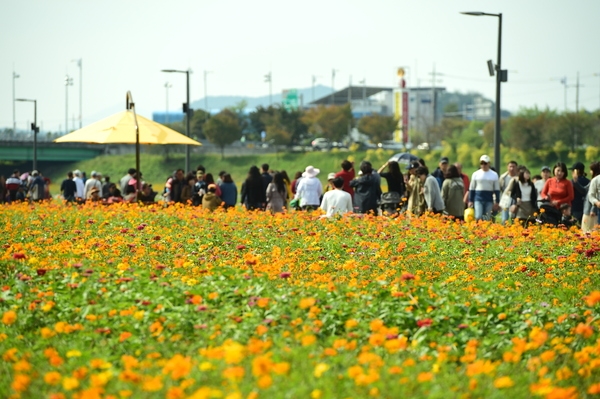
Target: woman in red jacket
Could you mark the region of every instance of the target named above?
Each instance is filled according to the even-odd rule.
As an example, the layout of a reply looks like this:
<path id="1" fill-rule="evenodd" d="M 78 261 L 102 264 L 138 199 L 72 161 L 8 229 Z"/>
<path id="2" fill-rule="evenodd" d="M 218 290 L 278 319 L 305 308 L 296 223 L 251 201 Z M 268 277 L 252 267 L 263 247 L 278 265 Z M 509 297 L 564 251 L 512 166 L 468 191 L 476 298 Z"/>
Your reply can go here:
<path id="1" fill-rule="evenodd" d="M 571 181 L 567 179 L 568 174 L 566 164 L 559 162 L 553 167 L 554 178 L 548 179 L 543 187 L 540 198 L 548 200 L 556 207 L 558 208 L 563 204 L 571 204 L 574 198 L 574 190 Z"/>

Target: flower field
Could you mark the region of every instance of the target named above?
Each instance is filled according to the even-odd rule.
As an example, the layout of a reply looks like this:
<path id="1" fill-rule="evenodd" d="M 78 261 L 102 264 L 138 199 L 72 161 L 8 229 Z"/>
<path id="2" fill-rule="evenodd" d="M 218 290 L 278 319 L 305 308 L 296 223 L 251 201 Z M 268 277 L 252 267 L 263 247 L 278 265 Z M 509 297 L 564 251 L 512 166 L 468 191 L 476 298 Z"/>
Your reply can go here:
<path id="1" fill-rule="evenodd" d="M 455 224 L 439 216 L 419 219 L 349 218 L 323 221 L 314 214 L 296 213 L 275 216 L 238 210 L 210 213 L 187 207 L 90 206 L 74 207 L 51 203 L 34 206 L 23 204 L 0 207 L 3 236 L 0 251 L 0 397 L 5 398 L 313 398 L 399 398 L 403 397 L 568 398 L 600 397 L 600 233 L 584 236 L 575 230 L 506 227 L 495 224 Z"/>

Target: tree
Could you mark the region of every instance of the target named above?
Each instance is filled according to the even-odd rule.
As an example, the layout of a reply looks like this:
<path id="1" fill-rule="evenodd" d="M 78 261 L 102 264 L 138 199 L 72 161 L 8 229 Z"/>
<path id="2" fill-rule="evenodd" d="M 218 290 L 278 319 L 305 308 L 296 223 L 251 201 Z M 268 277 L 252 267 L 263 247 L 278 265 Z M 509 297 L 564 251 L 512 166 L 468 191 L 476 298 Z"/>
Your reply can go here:
<path id="1" fill-rule="evenodd" d="M 218 114 L 208 119 L 204 126 L 204 133 L 210 142 L 220 147 L 222 158 L 224 158 L 224 147 L 232 143 L 241 138 L 242 130 L 240 125 L 238 116 L 232 111 L 228 109 L 225 109 Z"/>
<path id="2" fill-rule="evenodd" d="M 332 141 L 341 141 L 348 133 L 348 128 L 352 121 L 351 105 L 347 104 L 343 106 L 318 106 L 307 111 L 302 118 L 302 122 L 308 126 L 311 133 L 328 139 Z"/>
<path id="3" fill-rule="evenodd" d="M 254 111 L 250 113 L 249 118 L 250 124 L 253 131 L 259 133 L 263 131 L 267 132 L 267 140 L 275 142 L 274 143 L 282 145 L 293 145 L 299 142 L 307 132 L 307 125 L 302 121 L 303 112 L 299 110 L 287 110 L 282 107 L 271 106 L 267 108 L 259 107 Z"/>
<path id="4" fill-rule="evenodd" d="M 208 120 L 210 118 L 210 114 L 204 110 L 200 109 L 194 111 L 194 113 L 190 121 L 190 128 L 191 132 L 190 133 L 192 138 L 199 140 L 205 139 L 206 137 L 204 133 L 204 125 Z"/>
<path id="5" fill-rule="evenodd" d="M 385 116 L 377 114 L 365 116 L 360 119 L 358 123 L 358 130 L 363 133 L 369 136 L 371 142 L 375 143 L 379 143 L 393 138 L 393 133 L 397 128 L 398 120 L 391 116 Z"/>

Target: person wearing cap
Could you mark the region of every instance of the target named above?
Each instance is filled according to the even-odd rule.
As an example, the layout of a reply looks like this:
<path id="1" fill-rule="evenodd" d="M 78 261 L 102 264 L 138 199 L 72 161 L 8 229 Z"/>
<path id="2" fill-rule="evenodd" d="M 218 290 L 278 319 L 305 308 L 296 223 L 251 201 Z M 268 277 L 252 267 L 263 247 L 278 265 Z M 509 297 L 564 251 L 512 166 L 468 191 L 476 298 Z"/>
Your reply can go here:
<path id="1" fill-rule="evenodd" d="M 354 195 L 354 190 L 350 187 L 350 183 L 355 177 L 355 173 L 354 166 L 353 162 L 347 160 L 343 160 L 341 164 L 342 170 L 336 173 L 334 177 L 341 177 L 344 181 L 343 190 L 351 195 L 352 199 Z"/>
<path id="2" fill-rule="evenodd" d="M 299 182 L 294 199 L 299 199 L 299 204 L 302 210 L 314 210 L 318 208 L 320 204 L 320 198 L 322 194 L 322 187 L 320 182 L 316 177 L 320 172 L 320 170 L 310 165 L 305 168 L 303 175 L 302 173 L 302 178 Z"/>
<path id="3" fill-rule="evenodd" d="M 480 158 L 480 169 L 474 172 L 471 178 L 469 190 L 469 207 L 474 207 L 475 216 L 475 220 L 491 220 L 492 212 L 499 210 L 500 192 L 498 174 L 490 169 L 490 159 L 488 155 L 482 155 Z"/>
<path id="4" fill-rule="evenodd" d="M 322 193 L 326 193 L 330 191 L 335 189 L 335 187 L 333 185 L 333 180 L 335 179 L 336 175 L 336 174 L 332 172 L 333 173 L 329 173 L 327 177 L 327 183 L 324 188 Z"/>
<path id="5" fill-rule="evenodd" d="M 406 182 L 406 188 L 408 199 L 407 206 L 407 210 L 411 215 L 420 216 L 425 212 L 426 208 L 425 200 L 422 191 L 422 185 L 416 173 L 417 169 L 423 165 L 416 161 L 415 161 L 406 166 L 409 176 Z"/>
<path id="6" fill-rule="evenodd" d="M 96 202 L 101 200 L 100 193 L 100 189 L 97 187 L 92 187 L 89 191 L 87 196 L 86 199 L 88 201 Z"/>
<path id="7" fill-rule="evenodd" d="M 540 171 L 541 175 L 541 179 L 536 180 L 534 175 L 534 183 L 536 190 L 538 194 L 538 208 L 543 203 L 541 199 L 541 193 L 546 182 L 551 176 L 551 170 L 549 166 L 543 166 Z"/>
<path id="8" fill-rule="evenodd" d="M 372 213 L 378 216 L 378 202 L 381 196 L 381 190 L 378 178 L 373 172 L 372 164 L 367 161 L 362 161 L 360 167 L 362 174 L 360 177 L 350 182 L 350 186 L 355 189 L 354 201 L 354 205 L 361 214 Z"/>
<path id="9" fill-rule="evenodd" d="M 221 198 L 216 195 L 217 187 L 216 183 L 212 183 L 207 186 L 207 191 L 204 195 L 202 199 L 202 207 L 211 211 L 218 209 L 222 202 Z"/>
<path id="10" fill-rule="evenodd" d="M 584 164 L 580 162 L 576 162 L 570 169 L 572 172 L 572 177 L 571 181 L 574 191 L 574 198 L 571 204 L 571 215 L 576 218 L 581 225 L 583 219 L 585 204 L 590 182 L 590 180 L 586 177 Z"/>
<path id="11" fill-rule="evenodd" d="M 84 183 L 81 177 L 81 171 L 77 169 L 73 172 L 74 176 L 73 181 L 74 181 L 76 185 L 76 189 L 75 198 L 77 201 L 85 201 L 84 192 Z"/>
<path id="12" fill-rule="evenodd" d="M 98 177 L 99 173 L 95 171 L 91 171 L 91 177 L 85 182 L 84 187 L 84 195 L 86 199 L 89 199 L 90 195 L 89 195 L 92 188 L 97 188 L 101 193 L 102 188 L 102 184 L 99 179 Z"/>
<path id="13" fill-rule="evenodd" d="M 512 195 L 512 190 L 514 186 L 515 182 L 518 177 L 518 163 L 512 159 L 507 165 L 507 171 L 500 175 L 499 179 L 500 189 L 501 195 L 505 194 Z M 502 209 L 501 216 L 502 225 L 511 217 L 509 209 Z"/>
<path id="14" fill-rule="evenodd" d="M 441 188 L 445 178 L 445 176 L 448 170 L 449 165 L 449 161 L 448 157 L 442 157 L 439 162 L 438 167 L 431 175 L 432 176 L 436 179 L 440 188 Z"/>
<path id="15" fill-rule="evenodd" d="M 567 179 L 568 175 L 568 171 L 566 166 L 563 162 L 559 162 L 554 165 L 553 171 L 554 177 L 547 180 L 541 192 L 541 199 L 550 201 L 558 210 L 563 203 L 570 204 L 574 198 L 574 190 L 571 181 Z"/>

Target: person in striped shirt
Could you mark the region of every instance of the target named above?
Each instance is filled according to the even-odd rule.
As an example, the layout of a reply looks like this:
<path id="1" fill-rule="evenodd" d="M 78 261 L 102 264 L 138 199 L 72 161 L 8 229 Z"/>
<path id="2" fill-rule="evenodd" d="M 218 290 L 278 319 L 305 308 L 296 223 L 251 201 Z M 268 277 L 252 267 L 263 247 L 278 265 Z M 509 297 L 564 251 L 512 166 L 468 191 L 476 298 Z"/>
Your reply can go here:
<path id="1" fill-rule="evenodd" d="M 475 215 L 475 220 L 490 220 L 493 211 L 498 211 L 500 198 L 500 188 L 498 174 L 494 171 L 490 169 L 490 159 L 488 155 L 482 155 L 480 158 L 480 169 L 473 173 L 470 184 L 469 191 L 469 207 L 474 207 Z"/>

